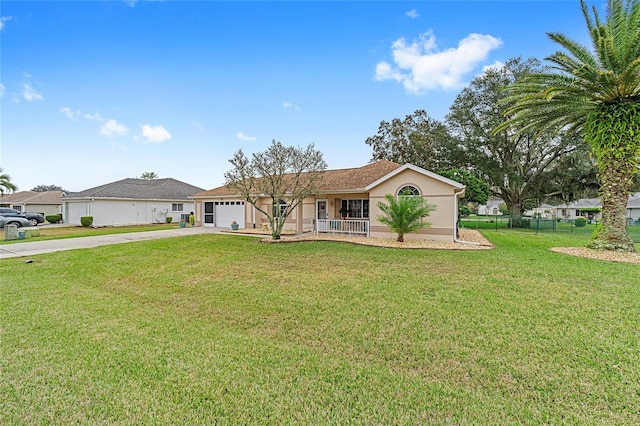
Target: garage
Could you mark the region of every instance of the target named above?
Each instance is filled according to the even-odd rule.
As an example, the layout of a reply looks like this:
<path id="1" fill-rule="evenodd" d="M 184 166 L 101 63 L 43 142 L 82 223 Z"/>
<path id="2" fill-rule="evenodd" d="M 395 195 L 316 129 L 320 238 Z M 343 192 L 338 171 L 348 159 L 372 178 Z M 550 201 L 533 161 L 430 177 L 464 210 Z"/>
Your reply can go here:
<path id="1" fill-rule="evenodd" d="M 228 201 L 204 201 L 204 226 L 221 227 L 230 227 L 232 222 L 235 222 L 239 224 L 240 228 L 244 228 L 245 220 L 245 210 L 244 201 L 238 200 L 232 200 Z"/>

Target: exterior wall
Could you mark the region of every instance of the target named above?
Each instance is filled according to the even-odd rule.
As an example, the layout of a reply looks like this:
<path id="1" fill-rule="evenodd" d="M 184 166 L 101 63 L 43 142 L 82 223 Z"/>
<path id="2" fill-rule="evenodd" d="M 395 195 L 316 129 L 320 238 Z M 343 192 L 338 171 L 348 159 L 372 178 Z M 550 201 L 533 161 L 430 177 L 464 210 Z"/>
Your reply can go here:
<path id="1" fill-rule="evenodd" d="M 377 206 L 378 202 L 385 201 L 384 196 L 390 193 L 395 195 L 404 186 L 411 185 L 417 188 L 429 204 L 437 206 L 425 220 L 431 224 L 429 228 L 424 228 L 415 233 L 405 235 L 405 239 L 425 239 L 441 241 L 454 241 L 456 232 L 457 212 L 457 205 L 453 187 L 447 184 L 423 175 L 412 170 L 406 170 L 372 189 L 370 193 L 370 228 L 372 237 L 395 238 L 396 234 L 390 231 L 388 227 L 379 223 L 375 218 L 382 213 Z"/>
<path id="2" fill-rule="evenodd" d="M 80 224 L 80 216 L 93 216 L 93 226 L 110 226 L 164 223 L 167 217 L 172 217 L 174 222 L 178 222 L 183 214 L 188 214 L 195 209 L 194 203 L 187 201 L 175 201 L 183 205 L 183 210 L 174 212 L 172 208 L 173 201 L 117 200 L 77 200 L 64 201 L 64 221 L 71 224 Z"/>
<path id="3" fill-rule="evenodd" d="M 62 213 L 62 204 L 27 204 L 17 203 L 10 207 L 15 208 L 15 206 L 19 206 L 21 211 L 25 212 L 36 213 L 42 213 L 46 216 L 47 215 L 51 215 L 55 214 Z"/>

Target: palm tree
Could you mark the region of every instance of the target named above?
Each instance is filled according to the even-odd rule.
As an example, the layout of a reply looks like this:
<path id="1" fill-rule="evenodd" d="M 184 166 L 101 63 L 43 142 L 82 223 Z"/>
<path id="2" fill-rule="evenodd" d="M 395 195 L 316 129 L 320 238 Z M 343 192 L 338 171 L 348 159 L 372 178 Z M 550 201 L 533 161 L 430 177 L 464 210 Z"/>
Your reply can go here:
<path id="1" fill-rule="evenodd" d="M 140 177 L 140 179 L 151 180 L 155 179 L 159 177 L 155 172 L 143 172 Z"/>
<path id="2" fill-rule="evenodd" d="M 424 227 L 429 227 L 431 223 L 421 220 L 429 215 L 430 211 L 434 210 L 435 206 L 428 204 L 425 199 L 418 195 L 413 195 L 409 192 L 400 194 L 397 199 L 391 194 L 384 195 L 388 203 L 378 202 L 378 208 L 382 211 L 383 215 L 378 215 L 377 220 L 381 223 L 387 225 L 392 231 L 396 233 L 398 242 L 404 242 L 404 235 L 411 232 L 414 232 Z"/>
<path id="3" fill-rule="evenodd" d="M 626 206 L 633 177 L 639 172 L 640 144 L 640 0 L 608 0 L 606 21 L 601 19 L 594 6 L 592 17 L 585 2 L 581 0 L 582 10 L 592 43 L 592 50 L 560 33 L 548 33 L 549 38 L 564 48 L 545 59 L 552 63 L 550 72 L 534 74 L 509 87 L 504 103 L 510 103 L 506 111 L 510 119 L 496 130 L 504 129 L 508 125 L 517 125 L 523 131 L 531 129 L 560 131 L 564 129 L 581 134 L 594 153 L 600 181 L 602 205 L 602 222 L 589 244 L 590 248 L 628 251 L 635 252 L 636 248 L 626 229 Z"/>
<path id="4" fill-rule="evenodd" d="M 15 192 L 18 188 L 15 184 L 11 183 L 11 179 L 9 175 L 7 174 L 2 173 L 4 169 L 0 168 L 0 195 L 5 193 L 5 191 L 8 192 Z"/>

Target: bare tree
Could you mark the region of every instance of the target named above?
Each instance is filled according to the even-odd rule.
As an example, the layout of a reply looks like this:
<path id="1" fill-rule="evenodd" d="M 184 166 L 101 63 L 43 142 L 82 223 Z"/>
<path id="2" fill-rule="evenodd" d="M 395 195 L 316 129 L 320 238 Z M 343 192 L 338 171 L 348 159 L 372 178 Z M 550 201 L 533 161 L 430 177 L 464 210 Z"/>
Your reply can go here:
<path id="1" fill-rule="evenodd" d="M 253 153 L 250 161 L 241 149 L 236 152 L 230 162 L 235 168 L 225 173 L 226 186 L 238 192 L 240 196 L 268 218 L 271 227 L 273 239 L 280 239 L 285 220 L 304 199 L 317 192 L 317 187 L 327 166 L 320 151 L 315 150 L 313 143 L 305 148 L 297 147 L 285 147 L 281 142 L 273 140 L 271 145 L 263 152 Z M 260 199 L 270 198 L 271 208 L 265 208 L 259 204 Z"/>

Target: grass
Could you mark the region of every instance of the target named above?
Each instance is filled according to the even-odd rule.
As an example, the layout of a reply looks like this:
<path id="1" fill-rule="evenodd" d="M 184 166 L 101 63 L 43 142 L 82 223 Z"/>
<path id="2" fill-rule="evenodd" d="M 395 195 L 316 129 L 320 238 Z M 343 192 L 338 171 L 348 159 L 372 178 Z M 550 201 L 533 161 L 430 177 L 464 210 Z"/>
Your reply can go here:
<path id="1" fill-rule="evenodd" d="M 500 232 L 506 230 L 509 232 L 538 233 L 545 233 L 572 234 L 589 236 L 593 235 L 597 225 L 594 222 L 583 227 L 577 227 L 571 222 L 559 222 L 549 219 L 542 219 L 538 221 L 534 218 L 527 218 L 529 224 L 529 228 L 509 228 L 509 217 L 491 217 L 475 216 L 468 218 L 462 219 L 461 223 L 465 228 Z M 640 226 L 636 225 L 627 225 L 627 231 L 632 240 L 637 243 L 640 243 Z"/>
<path id="2" fill-rule="evenodd" d="M 394 250 L 328 242 L 260 245 L 254 238 L 220 235 L 181 237 L 41 255 L 28 264 L 20 259 L 0 260 L 1 296 L 0 419 L 1 424 L 382 424 L 638 424 L 640 420 L 640 283 L 638 266 L 571 257 L 546 250 L 551 246 L 585 245 L 587 237 L 486 232 L 497 248 L 489 251 Z"/>
<path id="3" fill-rule="evenodd" d="M 141 225 L 117 226 L 113 226 L 93 228 L 85 228 L 81 226 L 47 227 L 37 227 L 40 235 L 36 237 L 32 237 L 26 240 L 8 240 L 0 239 L 0 244 L 23 243 L 23 242 L 62 239 L 81 237 L 125 233 L 151 231 L 169 229 L 178 229 L 179 223 L 163 224 Z"/>

